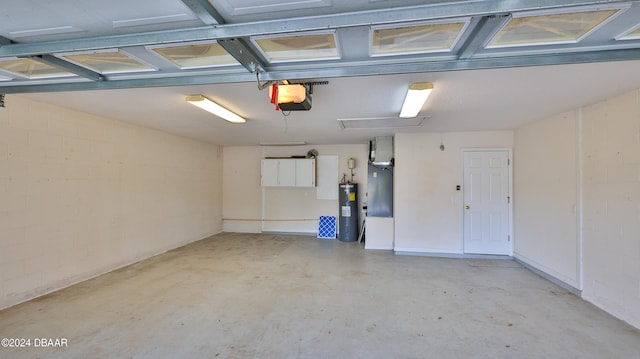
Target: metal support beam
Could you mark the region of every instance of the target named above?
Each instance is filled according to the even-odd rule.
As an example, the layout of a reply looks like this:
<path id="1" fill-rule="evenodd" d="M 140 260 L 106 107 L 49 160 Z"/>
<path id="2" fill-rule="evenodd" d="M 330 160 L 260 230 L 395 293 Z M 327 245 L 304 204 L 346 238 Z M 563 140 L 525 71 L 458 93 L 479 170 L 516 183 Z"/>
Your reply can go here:
<path id="1" fill-rule="evenodd" d="M 420 61 L 401 63 L 390 62 L 386 64 L 383 63 L 350 67 L 349 63 L 342 64 L 338 67 L 312 68 L 299 70 L 291 69 L 284 69 L 280 71 L 271 70 L 261 75 L 261 79 L 267 80 L 329 78 L 337 77 L 383 75 L 407 73 L 423 73 L 483 69 L 524 67 L 602 62 L 640 60 L 640 48 L 633 49 L 607 50 L 573 53 L 525 55 L 515 57 L 483 58 L 475 58 L 464 60 Z"/>
<path id="2" fill-rule="evenodd" d="M 468 0 L 400 8 L 382 9 L 281 20 L 226 24 L 190 29 L 172 30 L 131 34 L 34 43 L 13 44 L 0 47 L 0 57 L 15 56 L 19 57 L 67 52 L 175 43 L 190 41 L 218 39 L 246 38 L 252 36 L 289 33 L 293 32 L 335 29 L 378 24 L 387 24 L 463 17 L 482 16 L 504 13 L 513 13 L 522 11 L 552 9 L 570 6 L 595 5 L 622 3 L 630 1 L 606 0 L 487 0 L 482 1 Z"/>
<path id="3" fill-rule="evenodd" d="M 205 25 L 212 25 L 221 24 L 225 23 L 224 19 L 218 12 L 211 4 L 208 0 L 181 0 L 190 10 L 196 14 Z"/>
<path id="4" fill-rule="evenodd" d="M 482 17 L 472 31 L 467 40 L 460 49 L 458 58 L 461 60 L 469 59 L 480 49 L 484 46 L 486 41 L 489 41 L 491 36 L 510 18 L 510 14 L 501 14 L 497 15 L 491 15 Z"/>
<path id="5" fill-rule="evenodd" d="M 222 39 L 217 41 L 224 49 L 250 72 L 254 73 L 257 70 L 262 69 L 264 65 L 260 58 L 247 43 L 241 39 L 236 38 L 232 39 Z M 225 23 L 224 19 L 211 4 L 208 0 L 180 0 L 187 6 L 207 25 L 221 25 Z"/>
<path id="6" fill-rule="evenodd" d="M 218 43 L 231 55 L 250 72 L 254 73 L 258 70 L 264 69 L 264 63 L 256 53 L 241 39 L 228 39 L 226 40 L 219 40 Z"/>
<path id="7" fill-rule="evenodd" d="M 263 81 L 270 80 L 328 78 L 354 76 L 382 75 L 404 73 L 420 73 L 497 68 L 552 65 L 596 62 L 611 61 L 640 60 L 640 48 L 632 49 L 597 51 L 577 53 L 548 54 L 511 57 L 489 58 L 472 58 L 467 60 L 421 61 L 408 62 L 399 64 L 391 62 L 385 64 L 375 62 L 369 65 L 344 63 L 337 65 L 322 67 L 311 67 L 304 69 L 289 68 L 285 67 L 280 70 L 269 70 L 261 75 Z M 64 91 L 74 91 L 174 86 L 189 85 L 200 85 L 222 83 L 255 82 L 255 74 L 243 71 L 230 73 L 212 74 L 201 74 L 195 73 L 189 76 L 161 77 L 121 80 L 99 81 L 94 82 L 82 81 L 33 85 L 4 85 L 0 82 L 0 93 L 26 93 Z"/>
<path id="8" fill-rule="evenodd" d="M 66 61 L 51 55 L 40 55 L 34 56 L 32 58 L 49 65 L 75 74 L 82 77 L 95 81 L 101 81 L 106 80 L 104 76 L 98 73 L 85 68 Z"/>

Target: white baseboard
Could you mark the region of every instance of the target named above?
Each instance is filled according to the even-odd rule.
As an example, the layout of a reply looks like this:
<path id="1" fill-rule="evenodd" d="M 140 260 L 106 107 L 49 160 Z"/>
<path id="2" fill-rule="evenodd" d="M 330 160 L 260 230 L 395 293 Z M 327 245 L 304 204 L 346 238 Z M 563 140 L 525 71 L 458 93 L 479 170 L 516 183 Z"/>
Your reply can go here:
<path id="1" fill-rule="evenodd" d="M 371 245 L 367 245 L 366 240 L 365 243 L 364 249 L 369 250 L 393 250 L 393 246 L 381 246 Z"/>
<path id="2" fill-rule="evenodd" d="M 552 270 L 535 262 L 535 261 L 530 260 L 523 256 L 518 254 L 514 254 L 514 259 L 519 263 L 528 269 L 547 280 L 557 285 L 578 296 L 581 296 L 582 290 L 575 285 L 573 281 L 569 280 L 563 276 L 559 275 Z"/>
<path id="3" fill-rule="evenodd" d="M 438 256 L 442 256 L 463 255 L 462 251 L 458 250 L 447 250 L 428 248 L 411 248 L 395 247 L 394 250 L 396 254 L 401 255 L 419 255 Z"/>
<path id="4" fill-rule="evenodd" d="M 313 236 L 317 236 L 317 232 L 309 232 L 303 231 L 305 232 L 297 231 L 270 231 L 266 230 L 268 231 L 261 231 L 260 233 L 266 234 L 283 235 L 294 235 Z"/>

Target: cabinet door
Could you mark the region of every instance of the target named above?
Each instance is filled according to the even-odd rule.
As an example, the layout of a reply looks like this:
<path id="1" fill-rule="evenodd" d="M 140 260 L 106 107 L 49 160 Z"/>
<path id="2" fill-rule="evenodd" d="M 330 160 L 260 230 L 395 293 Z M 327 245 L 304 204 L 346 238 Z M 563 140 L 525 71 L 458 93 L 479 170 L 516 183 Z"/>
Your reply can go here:
<path id="1" fill-rule="evenodd" d="M 289 159 L 278 160 L 279 165 L 278 174 L 278 186 L 296 186 L 296 161 Z"/>
<path id="2" fill-rule="evenodd" d="M 261 176 L 261 186 L 278 186 L 278 160 L 266 159 L 262 161 Z"/>
<path id="3" fill-rule="evenodd" d="M 299 159 L 295 161 L 296 163 L 296 186 L 301 187 L 315 187 L 315 172 L 316 166 L 315 159 Z"/>

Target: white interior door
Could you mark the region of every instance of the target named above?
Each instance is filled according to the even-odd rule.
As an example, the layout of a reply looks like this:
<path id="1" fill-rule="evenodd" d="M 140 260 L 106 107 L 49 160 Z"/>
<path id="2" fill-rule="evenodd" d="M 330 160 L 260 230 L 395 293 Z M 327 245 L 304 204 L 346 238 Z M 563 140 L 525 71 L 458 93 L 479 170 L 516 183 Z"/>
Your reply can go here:
<path id="1" fill-rule="evenodd" d="M 512 255 L 512 242 L 510 236 L 510 166 L 509 151 L 505 150 L 464 151 L 464 172 L 463 189 L 464 193 L 463 210 L 463 237 L 464 253 L 475 254 Z"/>

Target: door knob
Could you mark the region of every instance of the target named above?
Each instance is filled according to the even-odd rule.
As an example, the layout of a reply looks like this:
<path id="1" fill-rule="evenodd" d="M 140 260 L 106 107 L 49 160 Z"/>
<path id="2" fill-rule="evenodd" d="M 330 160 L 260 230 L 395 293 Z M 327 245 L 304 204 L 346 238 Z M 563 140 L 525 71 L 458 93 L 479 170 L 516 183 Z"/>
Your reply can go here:
<path id="1" fill-rule="evenodd" d="M 469 205 L 465 205 L 465 209 L 470 209 L 470 206 Z"/>

